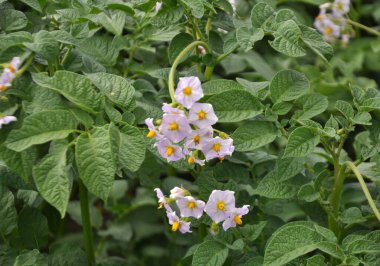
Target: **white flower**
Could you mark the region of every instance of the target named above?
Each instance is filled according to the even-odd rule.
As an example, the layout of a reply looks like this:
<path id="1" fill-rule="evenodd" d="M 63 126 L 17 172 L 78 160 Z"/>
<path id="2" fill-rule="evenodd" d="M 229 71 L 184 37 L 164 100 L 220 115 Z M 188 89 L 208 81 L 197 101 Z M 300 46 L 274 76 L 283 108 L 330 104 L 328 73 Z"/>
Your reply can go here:
<path id="1" fill-rule="evenodd" d="M 205 205 L 205 202 L 198 200 L 191 196 L 188 196 L 180 198 L 176 201 L 178 207 L 179 207 L 181 213 L 181 217 L 194 217 L 198 219 L 202 216 Z"/>
<path id="2" fill-rule="evenodd" d="M 235 199 L 234 192 L 228 190 L 224 191 L 218 190 L 213 190 L 206 205 L 204 210 L 210 217 L 215 223 L 218 223 L 225 220 L 229 218 L 230 214 L 230 212 L 234 210 L 235 208 Z"/>
<path id="3" fill-rule="evenodd" d="M 176 187 L 174 187 L 170 192 L 170 198 L 177 200 L 178 199 L 184 197 L 190 193 L 186 190 L 182 188 Z"/>
<path id="4" fill-rule="evenodd" d="M 230 228 L 232 227 L 236 227 L 236 225 L 241 225 L 242 223 L 242 219 L 241 221 L 242 216 L 247 214 L 249 211 L 248 207 L 250 206 L 248 205 L 244 205 L 244 206 L 240 208 L 236 208 L 232 211 L 229 213 L 229 217 L 223 223 L 223 228 L 225 231 Z"/>
<path id="5" fill-rule="evenodd" d="M 172 225 L 172 231 L 174 232 L 178 230 L 182 233 L 191 233 L 190 228 L 190 222 L 186 222 L 180 219 L 175 213 L 176 212 L 167 212 L 167 216 L 169 221 L 169 224 Z"/>
<path id="6" fill-rule="evenodd" d="M 154 190 L 156 193 L 158 199 L 159 205 L 159 209 L 161 208 L 165 208 L 167 212 L 172 212 L 172 210 L 167 201 L 166 200 L 166 199 L 163 193 L 159 188 L 155 188 Z"/>
<path id="7" fill-rule="evenodd" d="M 193 77 L 183 77 L 179 79 L 179 82 L 175 92 L 175 96 L 176 100 L 186 108 L 191 108 L 193 104 L 203 97 L 204 96 L 202 86 L 201 88 L 201 83 L 198 77 L 191 76 Z"/>
<path id="8" fill-rule="evenodd" d="M 189 122 L 199 128 L 206 128 L 211 126 L 215 124 L 218 120 L 218 119 L 214 112 L 213 107 L 211 104 L 205 103 L 195 103 L 193 105 L 189 111 Z"/>
<path id="9" fill-rule="evenodd" d="M 18 120 L 17 119 L 15 116 L 2 116 L 4 117 L 0 117 L 0 128 L 2 128 L 2 125 L 5 125 Z"/>
<path id="10" fill-rule="evenodd" d="M 162 5 L 162 2 L 156 2 L 155 9 L 156 13 L 157 12 L 161 9 Z"/>

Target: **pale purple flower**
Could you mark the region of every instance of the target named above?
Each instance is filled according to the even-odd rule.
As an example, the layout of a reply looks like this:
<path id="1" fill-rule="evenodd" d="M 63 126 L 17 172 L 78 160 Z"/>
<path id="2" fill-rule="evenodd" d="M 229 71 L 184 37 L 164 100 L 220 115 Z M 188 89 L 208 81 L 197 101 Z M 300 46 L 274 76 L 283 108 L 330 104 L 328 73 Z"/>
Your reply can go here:
<path id="1" fill-rule="evenodd" d="M 206 158 L 206 160 L 210 160 L 214 158 L 218 158 L 222 159 L 227 155 L 232 155 L 233 152 L 235 147 L 233 145 L 233 141 L 231 138 L 225 139 L 223 139 L 219 137 L 215 137 L 204 144 L 202 150 Z"/>
<path id="2" fill-rule="evenodd" d="M 158 130 L 156 128 L 153 122 L 153 118 L 147 118 L 146 120 L 145 118 L 145 123 L 147 126 L 149 130 L 149 133 L 147 135 L 148 138 L 152 138 L 156 136 L 159 139 L 163 138 L 162 134 L 160 134 Z"/>
<path id="3" fill-rule="evenodd" d="M 191 196 L 188 196 L 180 198 L 176 201 L 178 208 L 179 208 L 181 213 L 181 217 L 193 217 L 198 219 L 202 216 L 205 205 L 205 202 L 198 200 Z"/>
<path id="4" fill-rule="evenodd" d="M 13 73 L 16 73 L 18 71 L 21 61 L 19 57 L 14 57 L 9 64 L 7 68 Z"/>
<path id="5" fill-rule="evenodd" d="M 154 190 L 156 193 L 158 200 L 159 204 L 159 208 L 165 208 L 167 212 L 172 212 L 172 210 L 167 201 L 166 200 L 166 199 L 163 193 L 159 188 L 155 188 Z"/>
<path id="6" fill-rule="evenodd" d="M 349 11 L 350 4 L 350 0 L 335 0 L 332 7 L 332 11 L 335 16 L 342 16 L 348 13 Z"/>
<path id="7" fill-rule="evenodd" d="M 187 116 L 182 115 L 164 114 L 162 121 L 162 123 L 159 128 L 160 132 L 167 138 L 175 143 L 177 143 L 184 139 L 184 138 L 188 137 L 191 132 L 191 128 L 186 117 Z"/>
<path id="8" fill-rule="evenodd" d="M 185 147 L 188 149 L 201 149 L 203 144 L 213 137 L 213 131 L 212 127 L 207 127 L 209 128 L 204 128 L 193 130 L 187 138 L 185 143 Z"/>
<path id="9" fill-rule="evenodd" d="M 189 109 L 196 102 L 204 96 L 202 86 L 201 88 L 201 83 L 198 77 L 197 77 L 191 76 L 193 77 L 183 77 L 179 79 L 179 82 L 175 92 L 175 97 L 177 101 L 185 107 Z"/>
<path id="10" fill-rule="evenodd" d="M 191 108 L 189 111 L 189 122 L 199 128 L 205 128 L 214 125 L 218 120 L 218 119 L 214 112 L 213 107 L 211 104 L 205 103 L 195 103 Z"/>
<path id="11" fill-rule="evenodd" d="M 213 190 L 206 205 L 204 210 L 210 217 L 215 223 L 218 223 L 225 220 L 230 216 L 229 213 L 235 209 L 235 199 L 234 192 L 228 190 L 224 191 L 218 190 Z"/>
<path id="12" fill-rule="evenodd" d="M 232 227 L 236 227 L 237 224 L 240 225 L 242 224 L 242 219 L 241 221 L 242 216 L 247 214 L 249 211 L 249 205 L 244 205 L 244 206 L 240 208 L 236 208 L 232 211 L 229 213 L 229 217 L 223 222 L 223 228 L 225 231 Z"/>
<path id="13" fill-rule="evenodd" d="M 172 231 L 174 231 L 174 232 L 178 230 L 182 233 L 191 233 L 190 228 L 190 222 L 186 222 L 180 219 L 175 213 L 176 212 L 167 212 L 167 216 L 169 221 L 169 224 L 172 225 Z"/>
<path id="14" fill-rule="evenodd" d="M 157 143 L 155 145 L 158 149 L 159 152 L 162 157 L 166 158 L 168 162 L 175 161 L 177 161 L 183 158 L 184 158 L 185 155 L 183 154 L 181 146 L 175 145 L 167 139 L 165 138 L 162 139 L 159 139 Z"/>
<path id="15" fill-rule="evenodd" d="M 181 115 L 185 115 L 184 111 L 179 109 L 179 108 L 172 107 L 170 104 L 164 103 L 162 107 L 162 111 L 166 114 L 171 114 L 175 115 L 179 114 Z"/>
<path id="16" fill-rule="evenodd" d="M 156 13 L 157 12 L 161 9 L 162 5 L 162 2 L 156 2 L 155 9 Z"/>
<path id="17" fill-rule="evenodd" d="M 17 119 L 15 116 L 2 116 L 4 117 L 0 117 L 0 128 L 2 128 L 2 125 L 5 125 L 18 120 Z"/>
<path id="18" fill-rule="evenodd" d="M 324 29 L 323 32 L 322 32 L 326 40 L 333 40 L 334 38 L 337 39 L 340 37 L 341 27 L 333 22 L 331 21 L 326 21 L 324 25 Z"/>
<path id="19" fill-rule="evenodd" d="M 174 187 L 170 192 L 170 198 L 177 200 L 178 199 L 184 197 L 188 194 L 188 191 L 182 188 L 176 187 Z"/>

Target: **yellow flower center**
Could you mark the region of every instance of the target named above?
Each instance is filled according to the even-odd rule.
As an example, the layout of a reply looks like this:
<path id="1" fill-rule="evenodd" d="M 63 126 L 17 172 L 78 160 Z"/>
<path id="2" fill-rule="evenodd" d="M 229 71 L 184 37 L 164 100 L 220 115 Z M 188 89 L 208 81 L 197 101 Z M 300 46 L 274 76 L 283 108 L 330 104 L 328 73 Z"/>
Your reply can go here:
<path id="1" fill-rule="evenodd" d="M 176 221 L 174 221 L 172 225 L 172 231 L 174 232 L 178 230 L 180 225 L 180 222 Z"/>
<path id="2" fill-rule="evenodd" d="M 195 144 L 199 144 L 200 140 L 200 136 L 198 135 L 196 135 L 193 139 Z"/>
<path id="3" fill-rule="evenodd" d="M 192 93 L 192 88 L 188 86 L 183 89 L 183 93 L 187 96 L 190 96 Z"/>
<path id="4" fill-rule="evenodd" d="M 317 20 L 321 21 L 323 18 L 322 14 L 321 16 L 320 14 L 318 17 L 317 15 Z"/>
<path id="5" fill-rule="evenodd" d="M 325 34 L 330 35 L 332 32 L 332 28 L 328 26 L 328 27 L 325 28 Z"/>
<path id="6" fill-rule="evenodd" d="M 198 119 L 201 120 L 205 119 L 206 117 L 206 111 L 205 113 L 202 109 L 202 111 L 198 112 Z"/>
<path id="7" fill-rule="evenodd" d="M 11 73 L 16 73 L 16 70 L 12 65 L 8 65 L 8 69 L 9 69 Z"/>
<path id="8" fill-rule="evenodd" d="M 340 3 L 337 4 L 337 8 L 343 10 L 344 8 L 344 4 L 340 2 Z"/>
<path id="9" fill-rule="evenodd" d="M 156 134 L 154 130 L 150 130 L 148 134 L 147 135 L 148 138 L 153 138 Z"/>
<path id="10" fill-rule="evenodd" d="M 219 143 L 215 143 L 212 148 L 213 148 L 214 151 L 219 152 L 221 149 L 221 144 Z"/>
<path id="11" fill-rule="evenodd" d="M 223 160 L 224 162 L 225 157 L 223 156 L 217 158 L 222 162 Z"/>
<path id="12" fill-rule="evenodd" d="M 191 209 L 192 209 L 196 207 L 196 203 L 192 201 L 189 201 L 188 204 L 188 208 Z"/>
<path id="13" fill-rule="evenodd" d="M 224 211 L 225 207 L 225 203 L 222 201 L 221 201 L 217 203 L 217 209 L 220 211 Z"/>
<path id="14" fill-rule="evenodd" d="M 174 149 L 172 146 L 167 146 L 166 149 L 166 154 L 169 158 L 175 151 L 175 147 Z"/>
<path id="15" fill-rule="evenodd" d="M 6 86 L 4 84 L 0 84 L 0 91 L 5 91 L 6 90 Z"/>
<path id="16" fill-rule="evenodd" d="M 160 201 L 158 209 L 160 209 L 164 208 L 164 204 L 165 205 L 162 201 L 161 203 Z"/>
<path id="17" fill-rule="evenodd" d="M 242 223 L 242 220 L 240 216 L 239 215 L 235 215 L 234 220 L 235 223 L 239 225 L 243 224 Z"/>
<path id="18" fill-rule="evenodd" d="M 190 156 L 188 159 L 188 163 L 191 165 L 194 164 L 195 161 L 193 157 Z"/>
<path id="19" fill-rule="evenodd" d="M 171 122 L 173 123 L 170 123 L 169 128 L 169 130 L 176 131 L 179 129 L 179 125 L 175 122 Z"/>

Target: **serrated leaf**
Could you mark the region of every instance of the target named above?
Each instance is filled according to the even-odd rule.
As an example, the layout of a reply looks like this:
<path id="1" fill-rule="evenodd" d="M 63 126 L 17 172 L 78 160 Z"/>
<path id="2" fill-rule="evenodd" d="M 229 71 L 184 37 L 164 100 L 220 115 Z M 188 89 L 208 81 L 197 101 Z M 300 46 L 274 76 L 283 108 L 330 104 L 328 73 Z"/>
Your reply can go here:
<path id="1" fill-rule="evenodd" d="M 133 109 L 135 105 L 135 97 L 134 99 L 135 90 L 133 86 L 124 78 L 116 75 L 105 73 L 97 73 L 95 74 L 91 74 L 87 75 L 87 76 L 102 93 L 114 103 L 120 107 L 127 109 Z"/>
<path id="2" fill-rule="evenodd" d="M 169 63 L 170 61 L 171 65 L 177 57 L 184 49 L 188 45 L 193 42 L 193 37 L 190 35 L 186 33 L 180 33 L 174 37 L 170 43 L 168 50 Z M 184 56 L 181 62 L 185 61 L 188 57 L 193 51 L 191 51 L 185 56 Z"/>
<path id="3" fill-rule="evenodd" d="M 59 47 L 58 43 L 54 37 L 54 36 L 49 33 L 48 31 L 42 30 L 38 32 L 33 36 L 33 42 L 31 43 L 24 43 L 24 44 L 27 48 L 41 56 L 43 59 L 50 60 L 56 60 L 57 57 L 59 52 Z"/>
<path id="4" fill-rule="evenodd" d="M 244 90 L 244 87 L 242 86 L 238 83 L 232 80 L 220 79 L 215 79 L 217 80 L 212 80 L 202 84 L 204 95 L 212 95 L 221 93 L 226 91 L 233 90 Z"/>
<path id="5" fill-rule="evenodd" d="M 93 89 L 90 79 L 89 79 L 82 75 L 67 71 L 57 71 L 53 77 L 49 77 L 46 73 L 42 73 L 34 74 L 32 76 L 34 82 L 41 86 L 52 90 L 59 93 L 82 109 L 88 112 L 94 113 L 100 109 L 103 103 L 103 97 Z"/>
<path id="6" fill-rule="evenodd" d="M 271 97 L 275 103 L 283 101 L 290 101 L 298 98 L 305 94 L 309 91 L 310 85 L 308 80 L 304 74 L 293 70 L 284 70 L 277 73 L 273 78 L 270 85 L 270 89 Z"/>
<path id="7" fill-rule="evenodd" d="M 12 193 L 5 186 L 1 185 L 0 186 L 0 218 L 1 216 L 0 225 L 0 231 L 1 235 L 5 236 L 9 234 L 13 231 L 17 225 L 17 212 L 15 206 L 14 197 Z"/>
<path id="8" fill-rule="evenodd" d="M 254 6 L 251 12 L 251 21 L 254 28 L 258 28 L 262 27 L 265 22 L 274 14 L 274 12 L 273 8 L 269 5 L 265 3 L 261 2 L 263 3 L 259 3 Z"/>
<path id="9" fill-rule="evenodd" d="M 314 151 L 314 149 L 319 142 L 320 138 L 317 131 L 306 127 L 299 127 L 293 131 L 289 136 L 288 142 L 285 151 L 283 158 L 290 157 L 302 157 L 306 156 Z"/>
<path id="10" fill-rule="evenodd" d="M 277 51 L 289 56 L 294 57 L 298 57 L 303 56 L 306 54 L 304 49 L 300 44 L 301 31 L 297 24 L 292 20 L 288 20 L 288 21 L 281 23 L 277 30 L 272 35 L 276 38 L 272 41 L 269 41 L 270 45 Z"/>
<path id="11" fill-rule="evenodd" d="M 228 254 L 228 248 L 224 245 L 216 241 L 206 241 L 204 242 L 198 246 L 194 253 L 192 263 L 193 266 L 222 266 L 227 258 Z"/>
<path id="12" fill-rule="evenodd" d="M 90 132 L 81 134 L 77 139 L 76 148 L 76 160 L 78 167 L 79 175 L 88 190 L 95 195 L 106 201 L 113 184 L 116 167 L 115 160 L 113 152 L 111 136 L 109 127 L 107 126 L 93 128 Z"/>
<path id="13" fill-rule="evenodd" d="M 25 118 L 21 128 L 11 131 L 7 139 L 4 144 L 7 148 L 20 152 L 33 145 L 41 144 L 56 139 L 61 139 L 65 138 L 76 129 L 78 122 L 69 111 L 59 110 L 55 110 L 53 111 L 44 111 L 33 114 Z"/>
<path id="14" fill-rule="evenodd" d="M 253 95 L 246 91 L 240 90 L 230 90 L 217 94 L 211 97 L 208 102 L 213 105 L 214 110 L 220 122 L 237 122 L 246 119 L 254 117 L 261 113 L 263 108 L 262 105 L 257 98 L 256 99 Z"/>
<path id="15" fill-rule="evenodd" d="M 231 137 L 234 139 L 234 146 L 237 151 L 251 151 L 270 143 L 274 141 L 277 136 L 279 135 L 279 131 L 273 123 L 265 121 L 251 121 L 253 122 L 248 122 L 241 126 L 237 128 Z"/>
<path id="16" fill-rule="evenodd" d="M 68 148 L 68 144 L 67 140 L 60 140 L 52 143 L 52 151 L 37 165 L 33 169 L 33 175 L 36 186 L 42 197 L 59 211 L 62 219 L 65 215 L 67 206 L 69 201 L 70 193 L 70 184 L 68 174 L 66 170 L 66 153 Z"/>

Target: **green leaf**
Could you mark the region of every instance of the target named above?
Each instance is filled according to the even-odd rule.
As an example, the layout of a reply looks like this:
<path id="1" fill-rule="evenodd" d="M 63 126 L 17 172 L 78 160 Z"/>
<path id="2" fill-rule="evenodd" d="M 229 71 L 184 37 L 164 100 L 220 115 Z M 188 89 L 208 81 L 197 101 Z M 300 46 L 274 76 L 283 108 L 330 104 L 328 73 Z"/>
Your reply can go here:
<path id="1" fill-rule="evenodd" d="M 76 160 L 80 177 L 89 191 L 95 195 L 106 201 L 113 184 L 116 167 L 114 155 L 113 153 L 112 142 L 115 141 L 110 138 L 114 136 L 110 133 L 111 127 L 107 125 L 103 127 L 95 127 L 90 132 L 81 134 L 77 139 L 76 148 Z"/>
<path id="2" fill-rule="evenodd" d="M 23 12 L 17 10 L 9 9 L 0 9 L 0 28 L 5 31 L 7 32 L 20 30 L 26 27 L 28 22 L 27 18 Z"/>
<path id="3" fill-rule="evenodd" d="M 59 51 L 59 47 L 58 43 L 54 37 L 54 36 L 49 33 L 48 31 L 42 30 L 38 32 L 33 36 L 34 41 L 31 43 L 24 43 L 24 44 L 27 48 L 41 56 L 44 59 L 51 61 L 55 61 L 58 55 Z"/>
<path id="4" fill-rule="evenodd" d="M 44 5 L 44 1 L 36 0 L 22 0 L 20 1 L 26 4 L 34 9 L 39 12 L 42 13 L 42 10 L 45 4 Z"/>
<path id="5" fill-rule="evenodd" d="M 353 108 L 350 103 L 346 102 L 347 101 L 337 100 L 335 104 L 335 108 L 341 113 L 348 119 L 353 118 L 355 114 L 355 112 Z"/>
<path id="6" fill-rule="evenodd" d="M 137 171 L 139 169 L 145 158 L 145 154 L 146 148 L 145 138 L 142 133 L 138 128 L 128 125 L 126 125 L 120 129 L 119 163 L 123 167 L 124 167 L 133 172 Z"/>
<path id="7" fill-rule="evenodd" d="M 296 258 L 313 251 L 319 248 L 319 243 L 325 242 L 326 238 L 321 230 L 328 230 L 309 222 L 292 222 L 280 227 L 272 236 L 268 241 L 264 257 L 264 266 L 274 266 L 286 264 Z"/>
<path id="8" fill-rule="evenodd" d="M 9 168 L 23 178 L 24 181 L 28 182 L 34 165 L 38 155 L 37 150 L 33 147 L 20 152 L 16 152 L 3 146 L 0 146 L 0 157 L 6 164 Z"/>
<path id="9" fill-rule="evenodd" d="M 370 125 L 372 124 L 371 122 L 372 118 L 370 114 L 371 113 L 365 112 L 358 112 L 352 119 L 352 121 L 356 124 L 366 125 Z"/>
<path id="10" fill-rule="evenodd" d="M 251 121 L 253 122 L 248 122 L 236 129 L 236 131 L 230 136 L 234 139 L 234 143 L 236 151 L 251 151 L 270 143 L 274 141 L 279 134 L 279 131 L 273 123 L 265 121 Z"/>
<path id="11" fill-rule="evenodd" d="M 194 17 L 199 19 L 202 18 L 202 17 L 204 13 L 204 5 L 202 0 L 181 0 L 182 4 L 183 4 L 190 9 L 192 14 Z"/>
<path id="12" fill-rule="evenodd" d="M 22 211 L 20 212 L 18 220 L 18 224 L 19 232 L 23 245 L 28 248 L 43 248 L 48 242 L 48 222 L 46 217 L 37 209 L 29 207 L 24 207 Z"/>
<path id="13" fill-rule="evenodd" d="M 221 93 L 226 91 L 233 90 L 244 90 L 244 87 L 242 86 L 238 83 L 232 80 L 220 79 L 215 79 L 217 80 L 212 80 L 202 84 L 204 95 L 212 95 Z"/>
<path id="14" fill-rule="evenodd" d="M 297 99 L 296 104 L 302 104 L 303 108 L 302 107 L 303 110 L 297 113 L 296 114 L 293 118 L 298 119 L 309 119 L 317 115 L 322 113 L 327 109 L 328 105 L 328 100 L 326 96 L 318 94 L 307 94 Z"/>
<path id="15" fill-rule="evenodd" d="M 332 58 L 334 50 L 333 49 L 331 45 L 326 42 L 323 38 L 315 29 L 308 27 L 304 25 L 299 25 L 300 28 L 302 32 L 301 40 L 314 52 L 319 56 L 326 62 L 327 62 Z"/>
<path id="16" fill-rule="evenodd" d="M 264 229 L 267 224 L 267 222 L 266 221 L 262 221 L 257 224 L 247 224 L 242 227 L 239 228 L 239 230 L 243 236 L 243 237 L 249 241 L 253 241 L 257 239 L 260 235 Z"/>
<path id="17" fill-rule="evenodd" d="M 327 264 L 323 261 L 325 261 L 325 257 L 321 255 L 315 255 L 307 259 L 307 262 L 306 266 L 327 266 Z"/>
<path id="18" fill-rule="evenodd" d="M 98 73 L 94 74 L 89 74 L 88 77 L 101 92 L 112 102 L 119 106 L 129 110 L 134 108 L 135 104 L 135 97 L 134 99 L 135 90 L 133 86 L 124 78 L 116 75 L 105 73 Z"/>
<path id="19" fill-rule="evenodd" d="M 30 42 L 34 39 L 32 39 L 32 35 L 30 33 L 22 31 L 18 31 L 20 32 L 16 32 L 1 36 L 0 49 L 1 53 L 2 52 L 11 47 L 16 46 L 20 46 L 25 42 Z"/>
<path id="20" fill-rule="evenodd" d="M 4 144 L 7 148 L 20 152 L 33 145 L 45 143 L 52 140 L 65 138 L 76 129 L 78 122 L 73 115 L 69 111 L 59 110 L 53 111 L 44 111 L 33 114 L 25 118 L 21 128 L 11 131 L 7 139 Z"/>
<path id="21" fill-rule="evenodd" d="M 244 27 L 243 27 L 236 29 L 236 37 L 237 41 L 240 45 L 245 51 L 245 52 L 249 51 L 253 47 L 256 42 L 262 40 L 264 36 L 264 32 L 261 28 L 252 30 L 248 28 Z"/>
<path id="22" fill-rule="evenodd" d="M 286 55 L 293 57 L 298 57 L 303 56 L 306 54 L 304 50 L 300 44 L 301 31 L 297 24 L 292 20 L 288 20 L 288 21 L 281 23 L 277 30 L 272 34 L 275 38 L 273 41 L 269 41 L 270 45 L 276 50 Z"/>
<path id="23" fill-rule="evenodd" d="M 314 151 L 314 149 L 319 142 L 320 138 L 317 131 L 307 127 L 299 127 L 293 131 L 289 136 L 288 142 L 285 151 L 283 158 L 290 157 L 302 157 L 306 156 Z"/>
<path id="24" fill-rule="evenodd" d="M 380 110 L 380 97 L 374 97 L 376 98 L 371 98 L 364 100 L 360 107 L 362 109 L 360 110 L 367 111 Z"/>
<path id="25" fill-rule="evenodd" d="M 295 176 L 301 172 L 304 168 L 305 161 L 301 158 L 294 158 L 291 157 L 287 158 L 278 158 L 277 162 L 276 163 L 277 179 L 281 181 L 284 181 L 289 179 Z"/>
<path id="26" fill-rule="evenodd" d="M 13 194 L 4 186 L 0 184 L 0 218 L 1 216 L 0 225 L 0 233 L 4 236 L 10 234 L 17 225 L 17 212 L 15 207 L 14 198 Z"/>
<path id="27" fill-rule="evenodd" d="M 251 12 L 251 21 L 254 28 L 258 28 L 262 27 L 265 22 L 274 14 L 274 12 L 273 8 L 269 5 L 265 3 L 261 2 L 263 3 L 259 3 L 254 6 Z"/>
<path id="28" fill-rule="evenodd" d="M 70 183 L 67 171 L 66 170 L 66 154 L 68 147 L 67 140 L 61 140 L 52 142 L 52 151 L 37 165 L 33 169 L 33 175 L 36 186 L 42 197 L 59 211 L 62 219 L 65 215 L 67 206 L 69 201 L 70 193 Z"/>
<path id="29" fill-rule="evenodd" d="M 292 103 L 286 102 L 277 102 L 279 103 L 275 103 L 272 108 L 273 113 L 277 114 L 278 115 L 284 115 L 286 114 L 292 109 L 293 105 Z"/>
<path id="30" fill-rule="evenodd" d="M 284 70 L 277 73 L 273 78 L 270 85 L 270 91 L 272 99 L 275 103 L 283 101 L 290 101 L 298 98 L 305 94 L 309 91 L 310 85 L 308 80 L 304 74 L 293 70 Z"/>
<path id="31" fill-rule="evenodd" d="M 47 258 L 44 254 L 40 254 L 38 250 L 34 249 L 30 251 L 24 251 L 19 255 L 16 258 L 14 262 L 13 266 L 47 266 L 48 262 Z"/>
<path id="32" fill-rule="evenodd" d="M 126 16 L 124 12 L 123 11 L 115 10 L 111 10 L 108 15 L 103 12 L 93 15 L 89 15 L 86 17 L 95 23 L 102 26 L 108 31 L 118 36 L 122 34 L 126 20 Z"/>
<path id="33" fill-rule="evenodd" d="M 194 253 L 193 258 L 192 265 L 195 266 L 222 266 L 227 258 L 228 254 L 228 248 L 222 244 L 216 241 L 206 241 L 204 242 L 198 246 Z"/>
<path id="34" fill-rule="evenodd" d="M 57 71 L 53 77 L 49 77 L 46 73 L 42 73 L 34 74 L 32 76 L 34 82 L 41 86 L 52 90 L 59 93 L 82 109 L 88 112 L 95 113 L 100 110 L 103 104 L 103 97 L 92 88 L 91 80 L 82 75 L 67 71 Z"/>
<path id="35" fill-rule="evenodd" d="M 240 90 L 230 90 L 217 94 L 211 97 L 208 102 L 213 105 L 214 110 L 220 122 L 237 122 L 246 119 L 254 117 L 261 113 L 263 108 L 262 105 L 257 98 L 256 99 L 253 95 L 246 91 Z"/>
<path id="36" fill-rule="evenodd" d="M 169 62 L 172 64 L 180 53 L 183 51 L 186 46 L 193 42 L 193 37 L 190 35 L 186 33 L 180 33 L 174 37 L 170 43 L 168 50 L 168 52 Z M 183 58 L 181 62 L 185 61 L 192 52 L 192 51 L 185 56 Z"/>
<path id="37" fill-rule="evenodd" d="M 179 21 L 183 16 L 184 12 L 184 8 L 181 6 L 177 7 L 176 7 L 168 9 L 161 9 L 156 16 L 151 19 L 151 24 L 157 27 L 163 27 L 173 25 Z"/>

